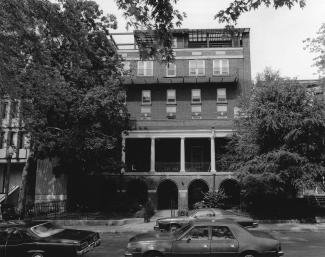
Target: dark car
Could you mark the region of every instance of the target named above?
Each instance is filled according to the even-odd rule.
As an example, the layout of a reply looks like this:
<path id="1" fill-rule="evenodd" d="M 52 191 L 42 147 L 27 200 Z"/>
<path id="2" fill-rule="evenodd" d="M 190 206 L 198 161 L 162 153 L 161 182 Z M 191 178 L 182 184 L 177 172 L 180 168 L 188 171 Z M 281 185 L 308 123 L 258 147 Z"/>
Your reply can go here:
<path id="1" fill-rule="evenodd" d="M 194 211 L 188 216 L 183 216 L 163 218 L 157 220 L 154 229 L 162 231 L 173 231 L 182 226 L 192 221 L 203 219 L 228 219 L 232 220 L 236 222 L 242 226 L 249 228 L 257 227 L 258 223 L 253 220 L 253 219 L 246 217 L 233 214 L 227 211 L 214 208 L 207 208 L 203 209 L 199 209 Z"/>
<path id="2" fill-rule="evenodd" d="M 50 222 L 38 221 L 15 221 L 0 223 L 0 257 L 67 257 L 80 256 L 84 254 L 100 244 L 100 239 L 99 234 L 94 232 L 81 230 L 67 229 L 62 228 Z"/>
<path id="3" fill-rule="evenodd" d="M 170 257 L 183 256 L 189 257 L 200 256 L 208 256 L 251 257 L 278 257 L 283 255 L 280 242 L 274 238 L 269 233 L 254 230 L 250 231 L 246 229 L 234 222 L 229 220 L 215 220 L 203 221 L 198 221 L 192 222 L 173 232 L 153 232 L 136 235 L 130 239 L 125 253 L 125 257 L 159 257 L 166 256 Z"/>

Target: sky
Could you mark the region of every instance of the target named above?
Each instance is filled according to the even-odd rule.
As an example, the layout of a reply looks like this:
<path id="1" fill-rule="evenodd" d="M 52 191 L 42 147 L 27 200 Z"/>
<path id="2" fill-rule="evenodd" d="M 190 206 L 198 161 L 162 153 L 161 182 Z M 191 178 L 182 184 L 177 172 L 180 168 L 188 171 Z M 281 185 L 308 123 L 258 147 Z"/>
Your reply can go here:
<path id="1" fill-rule="evenodd" d="M 276 10 L 272 8 L 260 7 L 259 9 L 243 14 L 239 19 L 236 27 L 246 27 L 250 28 L 251 58 L 252 78 L 255 78 L 257 72 L 262 72 L 267 66 L 280 71 L 281 76 L 290 77 L 300 79 L 318 79 L 317 67 L 313 67 L 313 59 L 315 55 L 304 49 L 304 45 L 303 40 L 309 37 L 314 38 L 322 23 L 325 23 L 325 0 L 306 0 L 306 5 L 302 10 L 299 6 L 293 7 L 290 11 L 287 7 Z M 225 24 L 219 24 L 218 21 L 213 19 L 214 15 L 220 10 L 226 8 L 231 1 L 227 0 L 179 0 L 176 6 L 178 10 L 186 12 L 187 16 L 183 22 L 181 28 L 197 29 L 210 28 L 222 28 Z M 117 17 L 118 25 L 118 29 L 110 32 L 127 32 L 125 19 L 122 14 L 118 9 L 114 0 L 95 0 L 105 13 L 113 14 Z"/>

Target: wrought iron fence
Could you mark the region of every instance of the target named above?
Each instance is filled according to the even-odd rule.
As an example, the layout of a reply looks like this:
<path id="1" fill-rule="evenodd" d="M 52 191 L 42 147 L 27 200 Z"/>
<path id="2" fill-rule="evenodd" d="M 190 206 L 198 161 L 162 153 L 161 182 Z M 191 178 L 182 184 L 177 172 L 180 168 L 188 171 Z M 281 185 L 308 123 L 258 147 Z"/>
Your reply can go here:
<path id="1" fill-rule="evenodd" d="M 36 218 L 43 217 L 54 217 L 58 215 L 61 215 L 66 212 L 67 208 L 67 201 L 63 200 L 65 201 L 56 201 L 46 202 L 36 203 L 32 205 L 27 207 L 25 213 L 24 217 L 33 218 L 38 217 Z"/>
<path id="2" fill-rule="evenodd" d="M 186 162 L 185 167 L 186 167 L 186 171 L 191 172 L 208 172 L 210 169 L 210 162 Z"/>

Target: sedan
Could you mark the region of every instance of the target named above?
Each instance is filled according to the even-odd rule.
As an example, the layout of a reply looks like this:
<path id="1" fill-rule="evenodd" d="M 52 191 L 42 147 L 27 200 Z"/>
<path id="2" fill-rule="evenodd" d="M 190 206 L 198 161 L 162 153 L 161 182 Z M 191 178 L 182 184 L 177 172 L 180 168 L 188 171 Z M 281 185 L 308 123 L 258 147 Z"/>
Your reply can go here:
<path id="1" fill-rule="evenodd" d="M 173 231 L 182 226 L 192 221 L 204 219 L 214 219 L 212 220 L 221 219 L 230 219 L 245 227 L 250 228 L 258 227 L 258 223 L 251 219 L 252 218 L 236 215 L 224 210 L 213 208 L 205 208 L 203 209 L 199 209 L 194 211 L 188 216 L 169 217 L 165 218 L 158 219 L 154 228 L 155 230 L 166 231 Z"/>
<path id="2" fill-rule="evenodd" d="M 38 221 L 14 221 L 10 222 L 6 222 L 0 223 L 0 257 L 70 257 L 83 255 L 95 247 L 100 245 L 100 239 L 99 234 L 91 231 L 67 229 L 62 228 L 50 222 Z"/>
<path id="3" fill-rule="evenodd" d="M 228 220 L 215 220 L 203 221 L 198 221 L 192 222 L 173 232 L 154 232 L 136 235 L 130 239 L 125 253 L 125 257 L 160 257 L 164 256 L 169 257 L 199 257 L 221 256 L 238 257 L 278 257 L 283 255 L 280 242 L 267 233 L 258 231 L 249 231 L 232 221 Z"/>

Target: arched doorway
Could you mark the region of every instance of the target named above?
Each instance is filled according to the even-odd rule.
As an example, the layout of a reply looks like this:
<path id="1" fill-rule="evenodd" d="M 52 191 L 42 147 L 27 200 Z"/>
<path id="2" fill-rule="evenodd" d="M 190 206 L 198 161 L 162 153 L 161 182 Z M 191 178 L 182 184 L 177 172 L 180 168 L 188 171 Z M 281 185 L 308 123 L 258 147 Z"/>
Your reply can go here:
<path id="1" fill-rule="evenodd" d="M 158 208 L 156 208 L 160 210 L 165 209 L 177 209 L 178 207 L 178 189 L 176 183 L 170 180 L 163 180 L 159 185 L 157 189 L 158 204 Z"/>
<path id="2" fill-rule="evenodd" d="M 188 205 L 189 209 L 193 209 L 193 205 L 198 202 L 199 202 L 203 199 L 204 193 L 208 192 L 209 190 L 207 183 L 202 180 L 193 180 L 190 184 L 188 188 Z"/>
<path id="3" fill-rule="evenodd" d="M 240 201 L 240 186 L 238 182 L 234 179 L 227 179 L 223 181 L 222 181 L 219 187 L 219 192 L 220 192 L 224 193 L 226 197 L 225 204 L 228 207 L 239 205 Z"/>
<path id="4" fill-rule="evenodd" d="M 134 179 L 129 182 L 127 186 L 127 195 L 129 200 L 131 204 L 135 206 L 138 205 L 143 205 L 147 202 L 148 198 L 148 190 L 147 186 L 145 182 L 139 179 Z"/>

